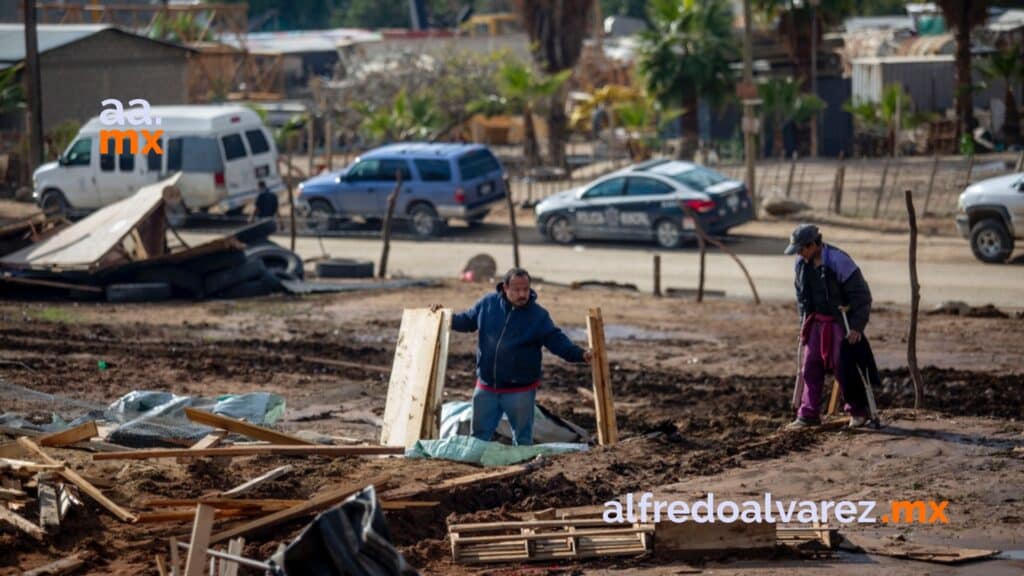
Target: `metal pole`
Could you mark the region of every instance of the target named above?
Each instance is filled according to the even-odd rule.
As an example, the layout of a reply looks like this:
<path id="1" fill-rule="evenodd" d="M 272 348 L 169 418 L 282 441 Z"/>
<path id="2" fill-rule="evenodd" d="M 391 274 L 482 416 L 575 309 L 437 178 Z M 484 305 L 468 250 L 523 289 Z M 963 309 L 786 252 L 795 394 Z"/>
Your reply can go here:
<path id="1" fill-rule="evenodd" d="M 43 163 L 43 132 L 42 109 L 41 78 L 37 38 L 37 27 L 36 0 L 23 0 L 23 5 L 25 17 L 24 27 L 25 47 L 25 80 L 27 87 L 27 102 L 29 110 L 29 156 L 28 160 L 30 177 L 36 168 Z"/>

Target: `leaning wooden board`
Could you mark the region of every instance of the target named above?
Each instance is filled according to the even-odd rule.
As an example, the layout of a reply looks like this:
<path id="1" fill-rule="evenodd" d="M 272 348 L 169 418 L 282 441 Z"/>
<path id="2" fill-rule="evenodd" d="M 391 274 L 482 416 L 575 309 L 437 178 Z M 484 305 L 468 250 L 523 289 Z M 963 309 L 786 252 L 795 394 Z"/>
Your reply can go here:
<path id="1" fill-rule="evenodd" d="M 446 367 L 448 335 L 450 330 L 451 316 L 450 310 L 406 309 L 403 313 L 389 384 L 381 437 L 381 445 L 410 447 L 418 440 L 435 436 L 438 424 L 435 411 L 439 410 Z"/>
<path id="2" fill-rule="evenodd" d="M 604 326 L 600 308 L 591 308 L 587 317 L 588 340 L 593 356 L 591 363 L 594 389 L 594 396 L 596 416 L 598 427 L 598 439 L 600 444 L 605 445 L 617 442 L 618 434 L 613 401 L 611 391 L 610 369 L 605 346 Z"/>

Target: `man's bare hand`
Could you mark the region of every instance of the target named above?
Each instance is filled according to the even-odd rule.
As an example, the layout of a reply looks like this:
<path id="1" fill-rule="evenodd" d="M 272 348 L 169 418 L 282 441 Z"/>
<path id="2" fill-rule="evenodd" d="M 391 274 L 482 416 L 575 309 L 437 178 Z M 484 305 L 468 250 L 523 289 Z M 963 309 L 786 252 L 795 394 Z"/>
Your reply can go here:
<path id="1" fill-rule="evenodd" d="M 429 310 L 434 313 L 438 312 L 444 308 L 444 305 L 440 304 L 434 304 L 430 305 Z"/>
<path id="2" fill-rule="evenodd" d="M 848 334 L 847 339 L 850 344 L 855 344 L 859 342 L 862 338 L 862 333 L 856 330 L 851 329 Z"/>
<path id="3" fill-rule="evenodd" d="M 584 361 L 589 364 L 592 362 L 593 358 L 593 351 L 589 349 L 584 351 Z"/>

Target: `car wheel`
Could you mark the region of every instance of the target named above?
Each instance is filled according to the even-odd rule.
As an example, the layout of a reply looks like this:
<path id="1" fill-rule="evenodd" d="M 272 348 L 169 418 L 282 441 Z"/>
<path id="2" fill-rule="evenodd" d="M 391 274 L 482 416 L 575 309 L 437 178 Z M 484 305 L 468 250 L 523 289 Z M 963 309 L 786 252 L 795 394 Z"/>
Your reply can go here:
<path id="1" fill-rule="evenodd" d="M 572 244 L 576 239 L 576 235 L 572 224 L 568 218 L 564 216 L 557 216 L 548 223 L 547 228 L 548 237 L 553 241 L 560 244 Z"/>
<path id="2" fill-rule="evenodd" d="M 682 241 L 681 226 L 673 220 L 663 219 L 656 223 L 654 231 L 655 242 L 662 248 L 670 249 L 679 247 Z"/>
<path id="3" fill-rule="evenodd" d="M 1002 223 L 994 219 L 986 219 L 975 224 L 972 228 L 970 236 L 971 248 L 976 258 L 987 263 L 1001 263 L 1007 261 L 1013 250 L 1013 239 Z"/>
<path id="4" fill-rule="evenodd" d="M 437 213 L 434 208 L 427 204 L 420 203 L 413 206 L 409 211 L 409 225 L 412 232 L 419 238 L 430 238 L 438 235 L 443 227 L 443 221 L 439 218 Z"/>
<path id="5" fill-rule="evenodd" d="M 333 228 L 335 216 L 335 211 L 332 205 L 328 201 L 321 199 L 314 199 L 309 202 L 310 211 L 306 221 L 307 228 L 314 231 L 325 231 Z"/>
<path id="6" fill-rule="evenodd" d="M 45 191 L 41 197 L 39 205 L 44 213 L 56 216 L 68 216 L 70 209 L 69 205 L 61 191 L 54 189 L 50 189 Z"/>

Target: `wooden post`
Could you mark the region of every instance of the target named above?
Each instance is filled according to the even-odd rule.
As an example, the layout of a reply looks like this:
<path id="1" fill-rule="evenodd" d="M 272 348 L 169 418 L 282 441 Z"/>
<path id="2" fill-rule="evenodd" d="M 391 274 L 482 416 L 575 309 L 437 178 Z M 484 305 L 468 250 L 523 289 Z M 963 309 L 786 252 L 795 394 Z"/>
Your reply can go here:
<path id="1" fill-rule="evenodd" d="M 396 171 L 396 184 L 394 189 L 389 195 L 387 199 L 387 208 L 385 217 L 382 228 L 383 246 L 381 258 L 378 271 L 378 278 L 386 278 L 393 215 L 397 201 L 397 197 L 400 191 L 402 183 L 402 177 L 400 171 Z"/>
<path id="2" fill-rule="evenodd" d="M 653 258 L 654 268 L 654 275 L 653 279 L 654 283 L 653 293 L 656 297 L 660 297 L 662 295 L 661 290 L 661 259 L 659 254 L 654 254 Z"/>
<path id="3" fill-rule="evenodd" d="M 845 159 L 844 152 L 840 150 L 839 157 L 839 164 L 837 168 L 834 182 L 832 198 L 832 208 L 834 214 L 841 214 L 842 197 L 843 195 L 845 179 Z"/>
<path id="4" fill-rule="evenodd" d="M 611 385 L 610 370 L 605 347 L 603 320 L 600 308 L 591 308 L 587 317 L 588 341 L 593 356 L 591 362 L 595 402 L 595 408 L 598 431 L 598 440 L 601 445 L 617 443 L 618 434 L 613 401 L 611 393 Z"/>
<path id="5" fill-rule="evenodd" d="M 695 230 L 698 236 L 698 240 L 709 243 L 728 255 L 736 262 L 745 276 L 751 289 L 755 303 L 759 305 L 761 302 L 757 291 L 753 281 L 746 267 L 738 257 L 722 243 L 706 235 L 695 214 L 687 205 L 681 204 L 682 208 L 694 222 Z"/>
<path id="6" fill-rule="evenodd" d="M 288 177 L 286 177 L 287 184 L 288 198 L 290 210 L 289 221 L 290 219 L 290 250 L 294 252 L 296 248 L 296 228 L 295 205 L 292 178 L 291 179 L 294 140 L 291 133 L 286 135 L 287 159 Z"/>
<path id="7" fill-rule="evenodd" d="M 178 542 L 176 538 L 172 537 L 170 539 L 170 560 L 171 566 L 170 568 L 171 576 L 180 576 L 181 564 L 180 562 Z"/>
<path id="8" fill-rule="evenodd" d="M 873 218 L 877 219 L 879 216 L 881 207 L 881 203 L 883 198 L 886 186 L 887 177 L 891 162 L 891 158 L 887 157 L 883 169 L 881 181 L 877 195 Z"/>
<path id="9" fill-rule="evenodd" d="M 965 188 L 970 185 L 973 173 L 974 166 L 975 162 L 975 157 L 973 153 L 971 153 L 968 158 L 968 164 L 966 176 L 966 180 L 963 187 Z"/>
<path id="10" fill-rule="evenodd" d="M 791 191 L 793 183 L 795 171 L 797 163 L 798 154 L 795 152 L 793 152 L 792 157 L 785 193 L 785 197 L 788 198 L 791 196 Z"/>
<path id="11" fill-rule="evenodd" d="M 27 116 L 28 125 L 29 147 L 27 163 L 29 175 L 44 162 L 43 151 L 43 122 L 40 61 L 38 48 L 37 27 L 37 2 L 30 0 L 23 0 L 25 58 L 24 81 L 27 88 L 25 101 L 29 108 Z"/>
<path id="12" fill-rule="evenodd" d="M 206 562 L 206 552 L 209 547 L 216 508 L 203 504 L 197 504 L 195 518 L 185 569 L 185 576 L 202 576 Z"/>
<path id="13" fill-rule="evenodd" d="M 325 116 L 325 141 L 326 163 L 326 168 L 328 172 L 333 171 L 333 137 L 334 119 L 329 106 Z"/>
<path id="14" fill-rule="evenodd" d="M 315 146 L 315 116 L 312 110 L 309 110 L 307 118 L 307 145 L 308 163 L 307 178 L 311 178 L 314 174 Z"/>
<path id="15" fill-rule="evenodd" d="M 913 203 L 911 190 L 905 190 L 905 199 L 910 229 L 909 266 L 911 289 L 911 310 L 910 327 L 907 342 L 907 353 L 908 365 L 915 392 L 915 410 L 920 408 L 923 396 L 923 380 L 917 363 L 916 346 L 917 323 L 920 303 L 920 288 L 917 271 L 917 230 L 916 215 Z"/>
<path id="16" fill-rule="evenodd" d="M 512 241 L 513 245 L 514 267 L 520 268 L 519 245 L 518 232 L 515 217 L 515 210 L 511 195 L 511 189 L 510 180 L 506 177 L 504 181 L 506 189 L 506 201 L 509 214 Z"/>
<path id="17" fill-rule="evenodd" d="M 893 178 L 891 191 L 886 196 L 886 198 L 882 213 L 887 214 L 893 196 L 896 194 L 899 187 L 899 179 L 901 175 L 903 161 L 897 158 L 896 163 L 896 169 Z"/>
<path id="18" fill-rule="evenodd" d="M 935 179 L 937 174 L 939 163 L 939 155 L 935 153 L 929 178 L 928 186 L 924 202 L 923 215 L 927 214 L 930 201 L 934 187 Z"/>
<path id="19" fill-rule="evenodd" d="M 697 239 L 699 248 L 699 270 L 698 287 L 696 300 L 699 304 L 703 301 L 705 281 L 706 263 L 706 244 L 702 229 L 697 235 Z M 694 221 L 695 229 L 701 226 L 697 223 L 696 214 L 691 211 L 690 218 Z"/>
<path id="20" fill-rule="evenodd" d="M 1024 171 L 1024 151 L 1022 151 L 1019 156 L 1017 161 L 1015 165 L 1015 172 L 1019 172 Z"/>

